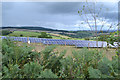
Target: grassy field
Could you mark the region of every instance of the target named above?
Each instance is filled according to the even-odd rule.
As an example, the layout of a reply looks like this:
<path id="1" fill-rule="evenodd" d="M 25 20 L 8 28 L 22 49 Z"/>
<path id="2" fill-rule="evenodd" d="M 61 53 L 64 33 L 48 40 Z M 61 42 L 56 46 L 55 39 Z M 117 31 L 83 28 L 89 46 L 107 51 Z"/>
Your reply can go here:
<path id="1" fill-rule="evenodd" d="M 18 36 L 18 38 L 21 34 L 22 35 L 25 37 L 29 37 L 27 36 L 32 37 L 37 37 L 41 34 L 38 32 L 34 32 L 30 31 L 32 32 L 26 31 L 14 31 L 14 32 L 8 35 L 9 36 Z M 46 33 L 51 35 L 53 39 L 67 39 L 71 37 L 63 36 L 58 34 Z"/>
<path id="2" fill-rule="evenodd" d="M 34 32 L 30 31 L 32 32 L 28 31 L 14 31 L 14 32 L 8 35 L 9 36 L 13 36 L 20 37 L 20 35 L 23 35 L 23 37 L 37 37 L 41 34 L 38 32 Z M 50 33 L 46 33 L 50 35 L 51 35 L 53 39 L 66 39 L 79 40 L 84 40 L 84 38 L 80 39 L 81 38 L 73 38 L 66 36 L 58 34 Z"/>
<path id="3" fill-rule="evenodd" d="M 32 36 L 37 37 L 37 36 L 41 34 L 40 33 L 34 32 L 22 31 L 15 31 L 12 33 L 8 35 L 11 36 L 18 36 L 23 35 L 25 37 L 30 36 L 28 37 Z"/>
<path id="4" fill-rule="evenodd" d="M 74 46 L 68 46 L 56 45 L 56 48 L 53 50 L 56 52 L 60 52 L 66 50 L 66 54 L 65 57 L 68 56 L 72 56 L 72 52 L 75 51 L 79 52 L 82 48 L 77 48 Z M 117 55 L 115 54 L 117 50 L 116 49 L 112 49 L 108 48 L 109 49 L 102 48 L 98 48 L 99 51 L 102 51 L 103 55 L 107 57 L 108 57 L 108 59 L 112 60 L 112 56 L 113 56 Z M 40 43 L 30 43 L 32 44 L 23 43 L 26 44 L 29 46 L 34 47 L 34 48 L 33 52 L 34 51 L 40 52 L 46 48 L 46 46 L 50 46 L 49 45 L 45 45 Z M 88 48 L 91 50 L 97 49 L 95 48 Z M 20 42 L 19 41 L 18 45 L 24 44 Z"/>

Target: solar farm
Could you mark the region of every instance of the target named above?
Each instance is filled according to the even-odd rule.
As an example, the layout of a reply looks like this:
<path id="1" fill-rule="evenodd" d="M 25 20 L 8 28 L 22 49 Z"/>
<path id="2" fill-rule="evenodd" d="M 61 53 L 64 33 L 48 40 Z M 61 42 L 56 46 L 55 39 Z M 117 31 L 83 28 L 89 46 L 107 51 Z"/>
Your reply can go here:
<path id="1" fill-rule="evenodd" d="M 20 41 L 21 42 L 28 43 L 29 40 L 31 44 L 32 43 L 41 43 L 47 45 L 63 45 L 68 46 L 66 45 L 70 46 L 74 46 L 79 48 L 80 46 L 80 48 L 85 47 L 89 47 L 94 48 L 99 47 L 99 48 L 103 47 L 107 47 L 107 42 L 101 41 L 96 42 L 96 41 L 81 40 L 71 40 L 57 39 L 50 39 L 40 38 L 36 38 L 28 37 L 30 38 L 26 37 L 11 37 L 1 36 L 1 39 L 8 39 L 8 38 L 14 41 Z"/>

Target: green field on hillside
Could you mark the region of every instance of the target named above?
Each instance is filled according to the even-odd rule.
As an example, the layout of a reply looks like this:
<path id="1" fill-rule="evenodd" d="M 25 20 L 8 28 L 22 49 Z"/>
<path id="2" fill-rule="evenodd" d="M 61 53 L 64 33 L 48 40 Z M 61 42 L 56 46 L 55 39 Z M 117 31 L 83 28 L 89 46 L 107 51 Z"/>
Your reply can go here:
<path id="1" fill-rule="evenodd" d="M 36 37 L 41 34 L 36 32 L 23 31 L 14 31 L 13 33 L 9 34 L 9 36 L 13 36 L 20 37 L 18 36 L 23 35 L 25 37 L 29 36 L 30 37 Z"/>
<path id="2" fill-rule="evenodd" d="M 38 32 L 26 31 L 15 31 L 11 33 L 7 36 L 10 36 L 21 37 L 37 37 L 42 33 Z M 79 40 L 84 40 L 84 38 L 73 38 L 66 36 L 58 34 L 48 33 L 47 34 L 52 36 L 52 39 L 66 39 Z M 21 36 L 21 35 L 22 35 L 23 36 Z M 56 35 L 57 35 L 57 36 L 56 37 Z"/>

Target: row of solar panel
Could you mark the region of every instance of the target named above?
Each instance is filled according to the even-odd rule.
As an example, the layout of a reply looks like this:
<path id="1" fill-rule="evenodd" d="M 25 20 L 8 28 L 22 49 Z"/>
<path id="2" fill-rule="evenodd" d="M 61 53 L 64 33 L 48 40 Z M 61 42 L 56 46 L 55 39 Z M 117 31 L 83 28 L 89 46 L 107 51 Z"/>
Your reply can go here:
<path id="1" fill-rule="evenodd" d="M 56 39 L 52 39 L 38 38 L 34 38 L 28 37 L 30 38 L 24 37 L 9 37 L 11 40 L 24 42 L 27 43 L 28 41 L 28 40 L 32 43 L 41 43 L 51 45 L 52 44 L 65 45 L 75 45 L 77 47 L 97 47 L 96 41 L 92 41 L 82 40 L 68 40 Z M 98 41 L 98 47 L 106 47 L 107 46 L 107 42 Z M 6 36 L 2 36 L 2 39 L 7 39 L 7 37 Z"/>
<path id="2" fill-rule="evenodd" d="M 99 42 L 97 43 L 90 43 L 78 44 L 74 45 L 77 47 L 106 47 L 107 46 L 107 42 L 105 43 L 104 41 L 103 43 Z"/>

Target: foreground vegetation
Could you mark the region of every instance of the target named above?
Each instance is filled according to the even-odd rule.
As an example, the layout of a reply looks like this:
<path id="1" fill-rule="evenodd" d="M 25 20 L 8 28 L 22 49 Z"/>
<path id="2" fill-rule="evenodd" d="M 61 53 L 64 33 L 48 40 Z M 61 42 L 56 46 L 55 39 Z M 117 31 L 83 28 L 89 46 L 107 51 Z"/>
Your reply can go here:
<path id="1" fill-rule="evenodd" d="M 116 52 L 116 56 L 113 57 L 112 60 L 110 60 L 104 56 L 103 55 L 101 51 L 93 50 L 88 50 L 87 48 L 83 48 L 80 52 L 73 51 L 73 56 L 70 56 L 64 57 L 66 50 L 60 53 L 52 51 L 54 50 L 56 46 L 49 46 L 45 48 L 46 49 L 38 53 L 38 52 L 33 51 L 34 48 L 28 46 L 30 45 L 18 45 L 13 43 L 16 43 L 9 40 L 3 40 L 2 45 L 2 78 L 86 78 L 84 79 L 91 78 L 119 78 L 118 69 L 118 52 Z M 114 52 L 113 54 L 115 54 Z"/>

